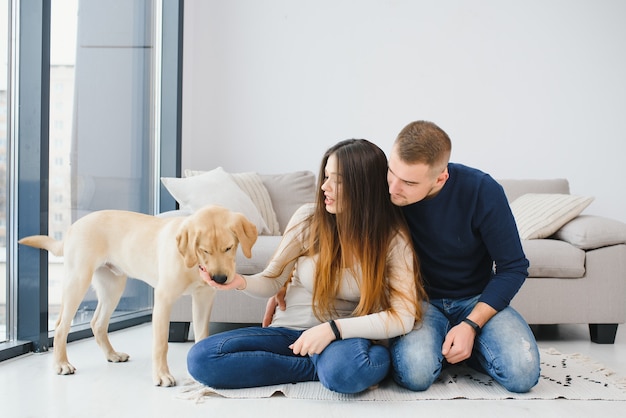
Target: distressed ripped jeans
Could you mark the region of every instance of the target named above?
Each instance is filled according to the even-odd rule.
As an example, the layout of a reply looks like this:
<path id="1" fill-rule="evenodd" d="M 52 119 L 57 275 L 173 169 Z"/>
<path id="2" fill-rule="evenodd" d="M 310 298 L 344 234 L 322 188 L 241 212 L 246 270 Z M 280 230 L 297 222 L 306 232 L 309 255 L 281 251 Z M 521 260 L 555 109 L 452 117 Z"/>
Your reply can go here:
<path id="1" fill-rule="evenodd" d="M 509 391 L 519 393 L 527 392 L 538 383 L 540 372 L 540 362 L 538 349 L 533 333 L 522 317 L 512 307 L 507 307 L 495 315 L 484 327 L 475 340 L 472 355 L 465 363 L 478 371 L 487 374 Z M 435 299 L 425 302 L 423 321 L 411 332 L 392 341 L 390 347 L 394 380 L 400 385 L 414 391 L 427 390 L 440 374 L 444 366 L 448 365 L 442 354 L 442 347 L 446 335 L 451 328 L 462 321 L 472 310 L 478 301 L 479 296 L 463 299 Z"/>

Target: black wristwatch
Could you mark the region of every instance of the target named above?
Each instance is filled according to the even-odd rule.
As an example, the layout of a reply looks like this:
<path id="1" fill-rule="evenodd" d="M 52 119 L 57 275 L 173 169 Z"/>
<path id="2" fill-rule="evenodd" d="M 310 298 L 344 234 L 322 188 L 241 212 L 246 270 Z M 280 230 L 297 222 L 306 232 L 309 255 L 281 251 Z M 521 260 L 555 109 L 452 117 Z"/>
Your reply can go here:
<path id="1" fill-rule="evenodd" d="M 474 329 L 476 336 L 478 336 L 481 332 L 481 327 L 476 323 L 468 318 L 466 318 L 461 321 L 469 325 Z"/>

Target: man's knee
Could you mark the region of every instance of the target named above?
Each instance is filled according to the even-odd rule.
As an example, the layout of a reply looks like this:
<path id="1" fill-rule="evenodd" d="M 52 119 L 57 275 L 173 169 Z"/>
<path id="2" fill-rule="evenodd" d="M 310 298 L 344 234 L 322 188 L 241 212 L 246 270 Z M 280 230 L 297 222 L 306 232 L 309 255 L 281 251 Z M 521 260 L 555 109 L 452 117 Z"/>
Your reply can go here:
<path id="1" fill-rule="evenodd" d="M 395 382 L 401 386 L 413 391 L 423 391 L 428 389 L 434 382 L 442 371 L 442 356 L 437 356 L 435 350 L 419 350 L 417 346 L 406 341 L 399 341 L 391 346 L 392 366 L 393 370 L 392 375 Z"/>
<path id="2" fill-rule="evenodd" d="M 539 382 L 540 374 L 540 362 L 538 350 L 534 346 L 530 346 L 514 359 L 509 359 L 507 366 L 503 368 L 499 367 L 500 371 L 495 372 L 501 375 L 499 381 L 508 391 L 516 393 L 526 393 Z"/>
<path id="3" fill-rule="evenodd" d="M 526 393 L 532 389 L 538 382 L 540 375 L 539 370 L 517 369 L 514 374 L 510 375 L 503 379 L 500 382 L 504 388 L 510 392 L 517 393 Z"/>
<path id="4" fill-rule="evenodd" d="M 395 382 L 401 386 L 412 391 L 425 391 L 432 385 L 440 373 L 429 373 L 425 370 L 415 370 L 411 371 L 394 369 L 392 375 Z"/>

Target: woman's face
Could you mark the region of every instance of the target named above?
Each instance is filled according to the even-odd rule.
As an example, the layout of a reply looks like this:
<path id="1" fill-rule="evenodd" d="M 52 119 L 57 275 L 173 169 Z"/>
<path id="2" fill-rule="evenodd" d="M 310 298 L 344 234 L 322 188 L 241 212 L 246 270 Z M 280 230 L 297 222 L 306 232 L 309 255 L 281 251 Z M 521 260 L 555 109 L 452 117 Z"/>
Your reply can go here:
<path id="1" fill-rule="evenodd" d="M 327 160 L 324 172 L 324 181 L 321 187 L 324 193 L 324 201 L 326 209 L 329 213 L 336 214 L 339 212 L 339 205 L 341 182 L 340 176 L 338 173 L 337 160 L 335 154 L 331 154 Z"/>

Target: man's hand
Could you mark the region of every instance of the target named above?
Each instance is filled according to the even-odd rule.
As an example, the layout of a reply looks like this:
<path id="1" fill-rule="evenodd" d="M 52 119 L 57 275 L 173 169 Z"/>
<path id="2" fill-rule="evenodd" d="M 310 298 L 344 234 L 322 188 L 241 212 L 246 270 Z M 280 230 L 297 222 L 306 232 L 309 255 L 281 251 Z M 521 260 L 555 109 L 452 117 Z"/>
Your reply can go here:
<path id="1" fill-rule="evenodd" d="M 295 354 L 304 356 L 307 355 L 320 354 L 331 342 L 335 340 L 335 335 L 329 323 L 323 323 L 304 331 L 296 341 L 291 345 L 289 347 Z"/>
<path id="2" fill-rule="evenodd" d="M 285 296 L 286 292 L 286 288 L 284 285 L 278 292 L 278 293 L 269 299 L 266 305 L 266 310 L 263 318 L 262 325 L 264 327 L 268 327 L 271 323 L 277 306 L 282 311 L 286 310 Z"/>
<path id="3" fill-rule="evenodd" d="M 476 335 L 476 331 L 468 323 L 461 322 L 450 330 L 446 336 L 442 348 L 442 354 L 451 365 L 465 360 L 471 356 Z M 478 324 L 482 328 L 497 312 L 490 306 L 483 302 L 478 302 L 467 318 Z"/>
<path id="4" fill-rule="evenodd" d="M 450 364 L 455 364 L 467 359 L 471 356 L 475 338 L 475 331 L 471 326 L 463 322 L 452 328 L 447 334 L 442 347 L 442 354 Z"/>

